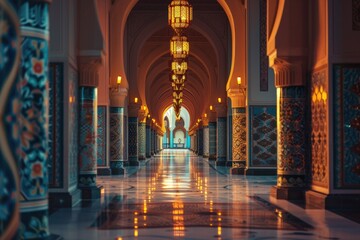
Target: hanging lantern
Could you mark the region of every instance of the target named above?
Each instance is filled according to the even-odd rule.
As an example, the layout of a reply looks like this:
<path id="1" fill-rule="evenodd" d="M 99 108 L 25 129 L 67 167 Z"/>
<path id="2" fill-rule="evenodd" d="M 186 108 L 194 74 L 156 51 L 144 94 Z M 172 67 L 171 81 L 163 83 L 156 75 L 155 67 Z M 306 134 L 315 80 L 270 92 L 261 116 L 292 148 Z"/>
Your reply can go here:
<path id="1" fill-rule="evenodd" d="M 188 67 L 187 63 L 184 59 L 184 61 L 172 61 L 171 65 L 171 69 L 174 74 L 179 75 L 183 75 L 185 74 Z"/>
<path id="2" fill-rule="evenodd" d="M 189 43 L 186 36 L 173 36 L 170 42 L 170 50 L 171 54 L 174 59 L 184 59 L 188 56 L 189 52 Z"/>
<path id="3" fill-rule="evenodd" d="M 170 26 L 171 26 L 178 35 L 182 35 L 181 34 L 182 31 L 189 27 L 189 25 L 193 18 L 193 12 L 192 7 L 187 0 L 172 0 L 168 7 L 168 22 Z"/>

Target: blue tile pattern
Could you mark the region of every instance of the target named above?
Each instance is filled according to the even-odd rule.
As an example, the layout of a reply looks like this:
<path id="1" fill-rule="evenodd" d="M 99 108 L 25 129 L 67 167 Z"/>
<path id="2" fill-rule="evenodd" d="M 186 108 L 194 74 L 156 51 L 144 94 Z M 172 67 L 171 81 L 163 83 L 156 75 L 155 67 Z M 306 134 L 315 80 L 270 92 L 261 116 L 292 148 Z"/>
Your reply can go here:
<path id="1" fill-rule="evenodd" d="M 97 166 L 99 167 L 103 167 L 107 166 L 106 150 L 107 144 L 106 146 L 107 136 L 107 127 L 106 129 L 107 123 L 107 106 L 98 106 L 98 119 L 97 140 Z"/>
<path id="2" fill-rule="evenodd" d="M 0 145 L 0 235 L 2 239 L 18 239 L 18 222 L 13 220 L 19 216 L 19 204 L 18 200 L 19 190 L 18 186 L 19 180 L 18 168 L 17 164 L 18 160 L 18 154 L 20 143 L 19 129 L 20 115 L 19 117 L 20 104 L 18 90 L 19 77 L 17 73 L 18 69 L 21 50 L 19 45 L 20 41 L 18 33 L 18 22 L 13 21 L 17 19 L 15 10 L 10 5 L 14 1 L 2 1 L 1 6 L 1 17 L 0 21 L 3 27 L 0 31 L 0 137 L 3 141 Z"/>
<path id="3" fill-rule="evenodd" d="M 249 123 L 250 138 L 249 149 L 249 166 L 258 167 L 276 167 L 277 163 L 277 143 L 276 110 L 276 106 L 250 106 Z"/>
<path id="4" fill-rule="evenodd" d="M 360 109 L 360 65 L 334 65 L 334 131 L 335 136 L 334 139 L 334 161 L 335 165 L 334 170 L 335 179 L 334 183 L 334 187 L 338 189 L 358 189 L 360 186 Z"/>
<path id="5" fill-rule="evenodd" d="M 22 139 L 20 153 L 20 182 L 22 199 L 20 203 L 21 219 L 20 238 L 26 239 L 45 238 L 49 236 L 48 221 L 48 206 L 47 199 L 49 180 L 47 166 L 48 144 L 48 118 L 48 94 L 47 90 L 48 82 L 48 54 L 49 50 L 48 43 L 49 26 L 48 9 L 48 2 L 44 1 L 22 1 L 19 14 L 22 39 L 21 80 L 21 116 L 22 120 L 21 133 Z"/>

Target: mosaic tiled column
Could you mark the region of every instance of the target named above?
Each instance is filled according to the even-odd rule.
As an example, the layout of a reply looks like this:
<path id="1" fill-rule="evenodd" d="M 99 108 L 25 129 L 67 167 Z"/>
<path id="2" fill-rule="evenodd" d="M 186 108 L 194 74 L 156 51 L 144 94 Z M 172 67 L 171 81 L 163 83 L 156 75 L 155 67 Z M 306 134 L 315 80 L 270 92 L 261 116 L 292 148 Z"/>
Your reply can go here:
<path id="1" fill-rule="evenodd" d="M 151 129 L 149 124 L 146 124 L 146 158 L 150 158 L 151 156 Z"/>
<path id="2" fill-rule="evenodd" d="M 203 156 L 204 152 L 203 141 L 203 129 L 201 126 L 198 130 L 198 154 L 199 156 Z"/>
<path id="3" fill-rule="evenodd" d="M 204 151 L 203 156 L 204 158 L 208 158 L 209 156 L 209 129 L 208 125 L 207 125 L 203 127 L 203 141 Z"/>
<path id="4" fill-rule="evenodd" d="M 124 107 L 110 107 L 110 166 L 112 175 L 121 175 L 125 173 L 124 166 Z"/>
<path id="5" fill-rule="evenodd" d="M 226 106 L 222 104 L 219 104 L 215 106 L 217 115 L 216 136 L 217 155 L 216 156 L 216 165 L 222 166 L 226 166 L 227 156 L 227 110 Z"/>
<path id="6" fill-rule="evenodd" d="M 139 153 L 138 159 L 141 160 L 145 160 L 146 158 L 146 123 L 144 122 L 139 122 L 138 127 L 138 136 L 139 146 L 139 150 L 138 155 Z"/>
<path id="7" fill-rule="evenodd" d="M 243 174 L 246 167 L 246 157 L 247 159 L 246 152 L 247 145 L 246 142 L 246 108 L 244 107 L 240 107 L 238 108 L 233 108 L 232 111 L 232 169 L 233 167 L 232 172 L 236 171 Z"/>
<path id="8" fill-rule="evenodd" d="M 155 155 L 155 131 L 152 127 L 151 130 L 151 155 Z"/>
<path id="9" fill-rule="evenodd" d="M 100 197 L 100 191 L 101 187 L 98 187 L 96 182 L 97 174 L 97 118 L 98 120 L 97 111 L 97 97 L 98 75 L 98 70 L 101 65 L 101 57 L 79 57 L 79 64 L 80 75 L 79 84 L 79 108 L 80 112 L 79 117 L 80 121 L 79 128 L 79 183 L 78 185 L 82 192 L 82 199 L 95 199 Z"/>
<path id="10" fill-rule="evenodd" d="M 306 158 L 306 120 L 305 116 L 306 90 L 304 86 L 293 86 L 291 87 L 282 87 L 277 89 L 278 98 L 277 106 L 278 124 L 277 122 L 278 140 L 278 149 L 277 184 L 276 188 L 272 189 L 272 195 L 278 198 L 293 199 L 298 199 L 303 197 L 303 189 L 305 186 L 305 174 L 306 168 L 305 164 Z"/>
<path id="11" fill-rule="evenodd" d="M 208 124 L 209 130 L 209 160 L 216 160 L 217 150 L 216 142 L 217 140 L 217 123 L 215 122 L 209 122 L 209 126 Z"/>
<path id="12" fill-rule="evenodd" d="M 17 163 L 19 159 L 18 152 L 20 144 L 19 126 L 19 122 L 21 118 L 19 106 L 20 102 L 19 89 L 16 87 L 19 79 L 17 74 L 21 56 L 20 42 L 18 29 L 19 25 L 15 9 L 10 5 L 16 1 L 0 1 L 0 21 L 6 28 L 0 29 L 0 121 L 0 209 L 2 209 L 0 216 L 0 236 L 4 239 L 18 239 L 19 213 L 19 203 L 17 197 L 19 193 L 19 177 Z M 46 225 L 45 235 L 48 230 Z"/>
<path id="13" fill-rule="evenodd" d="M 48 203 L 47 199 L 48 189 L 48 173 L 47 169 L 48 141 L 48 97 L 48 55 L 49 49 L 48 45 L 49 33 L 48 1 L 22 1 L 19 13 L 22 39 L 21 80 L 20 87 L 21 95 L 21 132 L 22 138 L 20 152 L 20 180 L 21 194 L 20 207 L 21 217 L 20 238 L 25 239 L 42 239 L 49 236 L 48 221 Z M 14 56 L 8 60 L 3 58 L 3 63 L 11 62 Z M 15 110 L 19 105 L 12 105 Z M 8 50 L 1 48 L 6 53 Z M 12 46 L 10 50 L 14 51 Z M 0 216 L 4 216 L 2 212 Z M 11 44 L 13 44 L 13 38 Z"/>
<path id="14" fill-rule="evenodd" d="M 128 146 L 128 157 L 129 165 L 132 166 L 139 166 L 138 157 L 138 117 L 129 117 L 128 120 L 128 139 L 129 137 Z"/>

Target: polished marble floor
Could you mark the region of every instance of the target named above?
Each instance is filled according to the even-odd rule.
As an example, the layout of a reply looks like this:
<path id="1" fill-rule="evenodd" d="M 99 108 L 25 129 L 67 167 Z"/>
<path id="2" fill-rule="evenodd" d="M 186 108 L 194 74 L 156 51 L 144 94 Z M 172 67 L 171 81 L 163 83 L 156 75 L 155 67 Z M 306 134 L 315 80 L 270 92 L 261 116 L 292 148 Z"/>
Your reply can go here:
<path id="1" fill-rule="evenodd" d="M 360 232 L 360 224 L 354 222 L 328 211 L 305 209 L 283 200 L 277 200 L 269 197 L 270 188 L 275 185 L 277 179 L 273 176 L 248 176 L 228 175 L 225 168 L 215 168 L 206 161 L 187 150 L 165 150 L 149 161 L 142 163 L 140 167 L 128 167 L 126 175 L 117 177 L 111 176 L 98 177 L 98 184 L 104 185 L 104 192 L 101 199 L 96 201 L 84 201 L 71 209 L 61 209 L 53 213 L 50 217 L 50 224 L 51 232 L 62 236 L 66 239 L 82 240 L 101 239 L 121 240 L 126 239 L 358 239 Z"/>

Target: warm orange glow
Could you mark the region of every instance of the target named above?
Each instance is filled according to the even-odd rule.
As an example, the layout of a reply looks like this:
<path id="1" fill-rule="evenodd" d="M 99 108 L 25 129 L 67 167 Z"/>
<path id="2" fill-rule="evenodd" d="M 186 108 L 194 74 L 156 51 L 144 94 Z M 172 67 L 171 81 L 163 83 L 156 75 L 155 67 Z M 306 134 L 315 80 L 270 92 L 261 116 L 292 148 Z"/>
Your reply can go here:
<path id="1" fill-rule="evenodd" d="M 241 85 L 242 81 L 241 77 L 237 77 L 237 84 L 240 85 Z"/>
<path id="2" fill-rule="evenodd" d="M 221 104 L 222 100 L 219 96 L 218 101 L 219 104 L 220 102 Z"/>
<path id="3" fill-rule="evenodd" d="M 212 112 L 213 109 L 213 106 L 211 104 L 209 108 Z"/>
<path id="4" fill-rule="evenodd" d="M 122 80 L 122 78 L 123 77 L 119 76 L 117 78 L 117 84 L 120 85 Z"/>
<path id="5" fill-rule="evenodd" d="M 149 118 L 152 116 L 149 114 L 146 116 Z"/>
<path id="6" fill-rule="evenodd" d="M 152 121 L 154 124 L 156 120 L 153 118 Z"/>
<path id="7" fill-rule="evenodd" d="M 135 104 L 136 103 L 138 103 L 138 98 L 136 96 L 134 99 Z"/>

